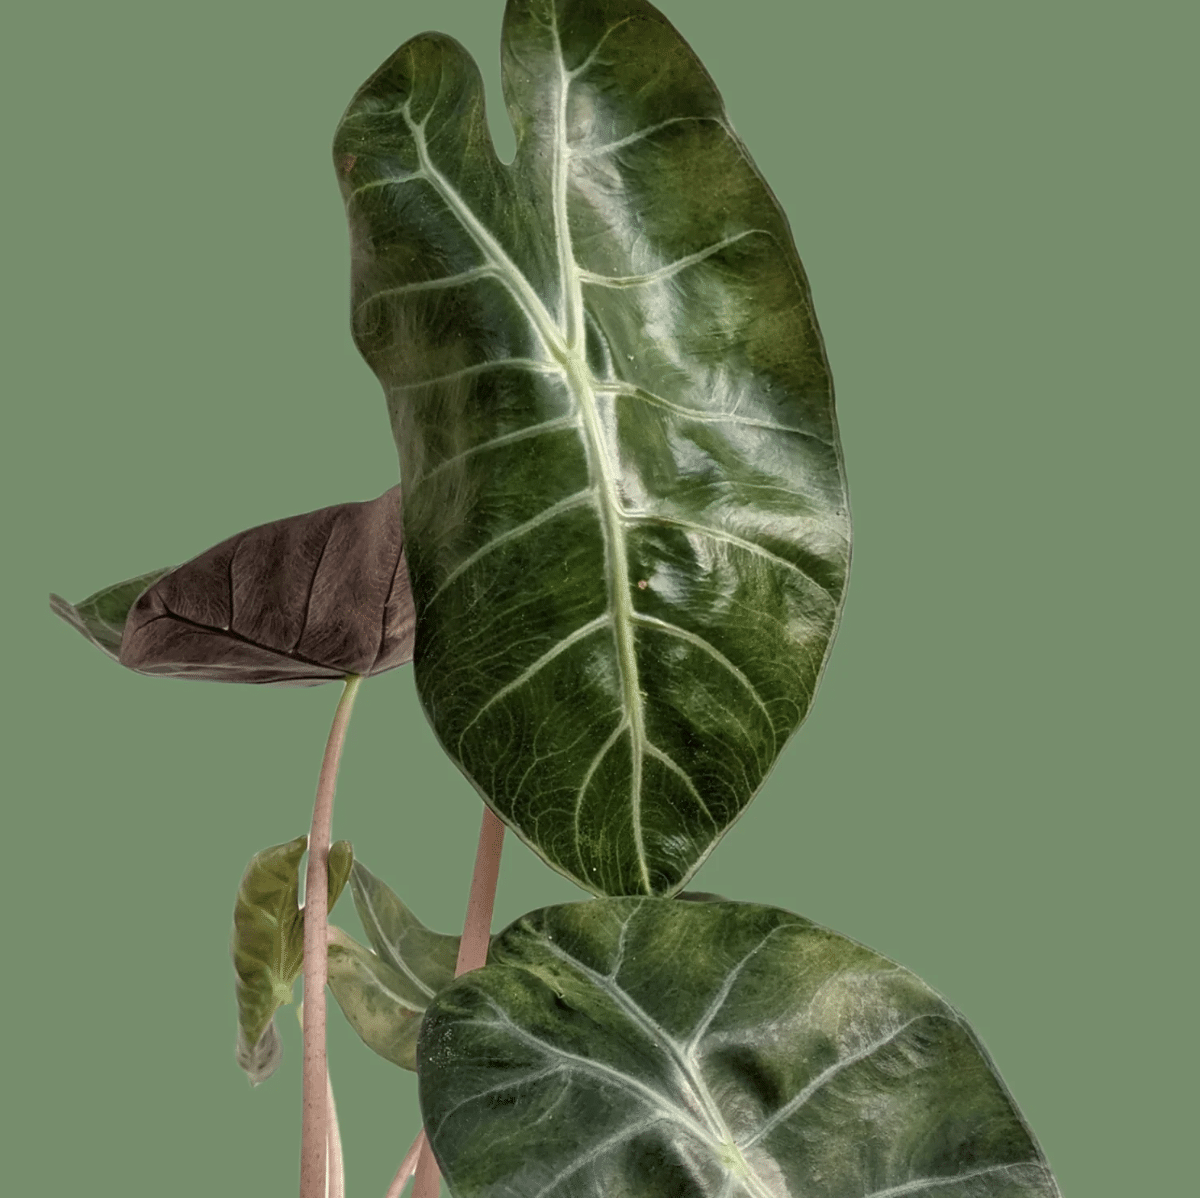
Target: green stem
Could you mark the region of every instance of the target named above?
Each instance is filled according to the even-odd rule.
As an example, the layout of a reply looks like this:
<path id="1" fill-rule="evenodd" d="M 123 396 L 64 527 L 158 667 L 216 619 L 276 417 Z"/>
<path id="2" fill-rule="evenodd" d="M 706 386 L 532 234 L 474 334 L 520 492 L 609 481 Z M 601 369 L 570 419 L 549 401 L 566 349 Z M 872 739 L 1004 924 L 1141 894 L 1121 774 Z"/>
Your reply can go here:
<path id="1" fill-rule="evenodd" d="M 325 1198 L 330 1108 L 328 1097 L 326 1046 L 326 1007 L 328 896 L 328 857 L 331 839 L 332 810 L 338 767 L 348 725 L 361 677 L 348 675 L 335 713 L 319 776 L 309 840 L 305 888 L 304 927 L 304 986 L 303 1035 L 304 1043 L 300 1198 Z"/>
<path id="2" fill-rule="evenodd" d="M 494 906 L 505 827 L 502 821 L 485 804 L 468 902 L 465 923 L 456 965 L 455 977 L 485 965 L 489 947 Z M 412 1198 L 438 1198 L 440 1179 L 439 1170 L 426 1137 L 419 1151 Z"/>

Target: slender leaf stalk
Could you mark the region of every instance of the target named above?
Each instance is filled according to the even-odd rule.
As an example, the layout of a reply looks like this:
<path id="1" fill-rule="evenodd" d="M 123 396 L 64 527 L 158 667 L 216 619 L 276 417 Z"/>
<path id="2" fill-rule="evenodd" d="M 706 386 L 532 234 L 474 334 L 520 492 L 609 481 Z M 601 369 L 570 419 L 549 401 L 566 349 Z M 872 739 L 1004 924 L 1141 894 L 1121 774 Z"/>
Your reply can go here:
<path id="1" fill-rule="evenodd" d="M 406 1154 L 384 1198 L 399 1198 L 407 1181 L 415 1171 L 420 1154 L 426 1142 L 425 1131 L 422 1129 Z"/>
<path id="2" fill-rule="evenodd" d="M 438 1198 L 440 1191 L 440 1173 L 428 1139 L 424 1138 L 416 1166 L 416 1174 L 411 1198 Z"/>
<path id="3" fill-rule="evenodd" d="M 305 887 L 303 1039 L 304 1043 L 300 1198 L 325 1198 L 328 1132 L 331 1113 L 328 1091 L 326 1047 L 326 1009 L 328 898 L 328 857 L 331 840 L 332 808 L 339 762 L 346 731 L 361 677 L 348 675 L 334 716 L 319 777 L 309 839 Z"/>
<path id="4" fill-rule="evenodd" d="M 340 1131 L 331 1079 L 327 1071 L 326 1075 L 329 1122 L 327 1144 L 327 1175 L 326 1190 L 327 1198 L 345 1198 L 345 1184 L 344 1161 Z"/>
<path id="5" fill-rule="evenodd" d="M 484 966 L 488 952 L 505 825 L 485 804 L 463 933 L 455 970 L 456 976 Z M 438 1198 L 440 1175 L 427 1136 L 419 1150 L 412 1198 Z"/>
<path id="6" fill-rule="evenodd" d="M 485 965 L 490 942 L 492 920 L 505 828 L 504 823 L 485 804 L 483 815 L 463 934 L 456 964 L 455 977 Z"/>

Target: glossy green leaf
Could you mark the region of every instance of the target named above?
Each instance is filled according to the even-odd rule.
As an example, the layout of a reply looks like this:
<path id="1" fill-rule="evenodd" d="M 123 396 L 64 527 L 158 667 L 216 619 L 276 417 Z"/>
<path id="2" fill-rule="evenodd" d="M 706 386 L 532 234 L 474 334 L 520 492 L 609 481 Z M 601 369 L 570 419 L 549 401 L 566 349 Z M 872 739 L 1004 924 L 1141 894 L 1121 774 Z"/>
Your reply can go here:
<path id="1" fill-rule="evenodd" d="M 300 869 L 308 838 L 302 836 L 254 855 L 240 882 L 235 908 L 231 953 L 235 969 L 238 1012 L 237 1060 L 255 1086 L 277 1069 L 283 1051 L 273 1019 L 279 1007 L 292 1001 L 294 984 L 303 967 L 304 914 L 298 903 Z M 353 863 L 352 848 L 346 840 L 333 843 L 328 858 L 330 911 L 345 885 Z"/>
<path id="2" fill-rule="evenodd" d="M 785 216 L 732 129 L 709 75 L 673 28 L 643 0 L 509 0 L 502 39 L 503 84 L 518 147 L 511 166 L 494 156 L 477 66 L 453 39 L 428 33 L 405 44 L 356 94 L 335 136 L 335 161 L 351 227 L 353 336 L 385 388 L 404 479 L 406 541 L 420 632 L 414 662 L 421 699 L 444 746 L 500 816 L 555 867 L 595 893 L 670 893 L 678 889 L 746 806 L 808 709 L 838 620 L 849 559 L 849 515 L 828 368 L 807 285 Z"/>
<path id="3" fill-rule="evenodd" d="M 129 612 L 138 598 L 153 584 L 170 572 L 172 567 L 158 570 L 114 584 L 99 591 L 74 605 L 54 593 L 50 595 L 51 610 L 76 629 L 95 645 L 115 660 L 118 656 L 122 637 Z"/>
<path id="4" fill-rule="evenodd" d="M 497 937 L 486 968 L 462 976 L 433 1001 L 421 1029 L 418 1060 L 421 1106 L 435 1154 L 456 1198 L 933 1198 L 1055 1198 L 1059 1193 L 1035 1142 L 981 1046 L 959 1014 L 912 974 L 856 943 L 779 909 L 740 903 L 612 899 L 545 909 L 518 922 Z"/>
<path id="5" fill-rule="evenodd" d="M 438 934 L 423 926 L 387 885 L 356 861 L 349 877 L 356 908 L 374 950 L 374 954 L 339 929 L 332 928 L 329 955 L 329 984 L 344 1014 L 366 1044 L 383 1057 L 407 1069 L 415 1069 L 415 1045 L 421 1017 L 433 996 L 453 979 L 460 937 Z"/>

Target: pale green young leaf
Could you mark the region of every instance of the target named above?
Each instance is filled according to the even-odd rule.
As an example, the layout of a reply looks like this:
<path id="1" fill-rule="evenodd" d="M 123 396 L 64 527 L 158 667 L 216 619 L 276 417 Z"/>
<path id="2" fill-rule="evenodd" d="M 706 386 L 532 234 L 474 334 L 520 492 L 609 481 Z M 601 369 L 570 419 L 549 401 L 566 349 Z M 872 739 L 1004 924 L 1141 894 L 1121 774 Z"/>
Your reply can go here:
<path id="1" fill-rule="evenodd" d="M 350 876 L 350 883 L 356 909 L 368 939 L 381 960 L 403 978 L 414 1001 L 420 1001 L 422 1010 L 432 996 L 453 979 L 461 937 L 433 932 L 420 922 L 394 892 L 359 861 L 355 861 Z"/>
<path id="2" fill-rule="evenodd" d="M 330 988 L 348 1021 L 366 1045 L 382 1057 L 406 1069 L 414 1070 L 417 1034 L 429 997 L 406 977 L 339 928 L 331 926 L 328 954 L 328 979 Z"/>
<path id="3" fill-rule="evenodd" d="M 273 1022 L 277 1008 L 292 1001 L 294 984 L 303 967 L 304 920 L 298 899 L 301 862 L 307 845 L 307 836 L 265 849 L 253 857 L 240 882 L 234 913 L 231 953 L 235 969 L 238 1016 L 236 1059 L 255 1086 L 277 1069 L 283 1049 Z M 351 870 L 353 859 L 350 842 L 340 841 L 331 846 L 329 857 L 329 909 L 333 908 Z"/>

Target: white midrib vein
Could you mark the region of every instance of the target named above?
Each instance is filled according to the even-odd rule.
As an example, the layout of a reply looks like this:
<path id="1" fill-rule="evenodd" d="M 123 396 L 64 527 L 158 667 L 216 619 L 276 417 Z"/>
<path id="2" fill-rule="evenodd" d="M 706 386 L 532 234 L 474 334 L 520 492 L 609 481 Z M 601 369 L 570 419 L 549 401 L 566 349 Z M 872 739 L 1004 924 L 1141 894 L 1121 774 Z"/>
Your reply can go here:
<path id="1" fill-rule="evenodd" d="M 567 178 L 569 151 L 566 135 L 567 106 L 570 81 L 555 27 L 559 80 L 552 174 L 552 205 L 560 271 L 561 318 L 556 321 L 516 264 L 432 162 L 425 139 L 423 123 L 414 122 L 405 107 L 402 115 L 413 137 L 421 170 L 465 229 L 529 319 L 549 355 L 559 363 L 580 417 L 581 435 L 595 489 L 602 530 L 609 587 L 607 614 L 611 620 L 631 747 L 630 817 L 641 883 L 647 893 L 653 892 L 642 827 L 642 778 L 646 745 L 645 715 L 635 650 L 624 514 L 620 506 L 614 470 L 605 446 L 593 378 L 585 357 L 582 280 L 574 257 L 567 207 Z"/>

